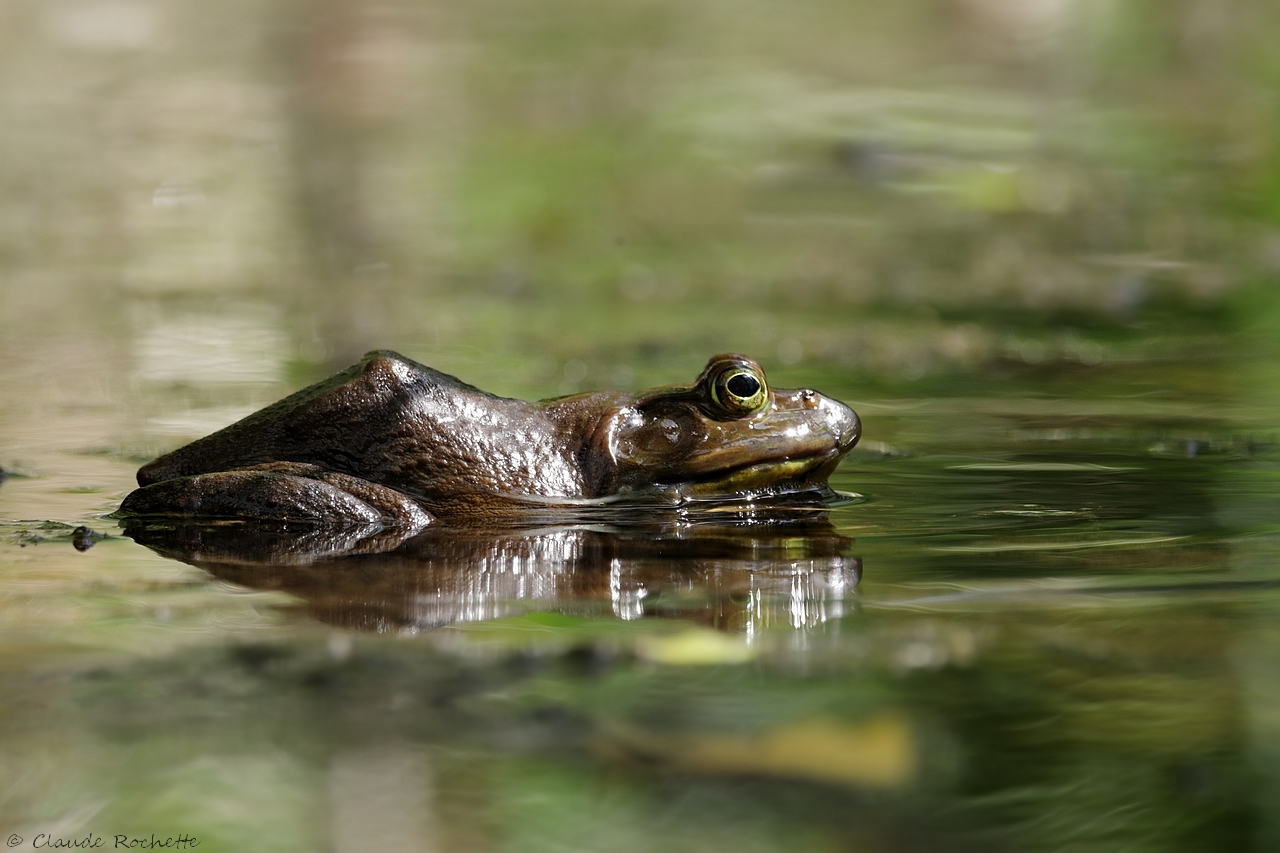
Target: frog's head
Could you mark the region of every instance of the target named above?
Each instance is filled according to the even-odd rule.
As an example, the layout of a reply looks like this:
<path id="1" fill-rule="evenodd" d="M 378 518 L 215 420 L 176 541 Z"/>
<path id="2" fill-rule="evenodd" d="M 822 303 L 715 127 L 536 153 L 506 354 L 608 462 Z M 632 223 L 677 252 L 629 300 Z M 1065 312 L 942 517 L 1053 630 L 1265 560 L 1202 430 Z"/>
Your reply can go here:
<path id="1" fill-rule="evenodd" d="M 588 462 L 601 494 L 657 492 L 677 499 L 726 496 L 758 496 L 825 487 L 828 476 L 860 437 L 860 421 L 853 409 L 809 389 L 781 390 L 771 388 L 759 363 L 738 353 L 713 356 L 692 387 L 666 387 L 643 392 L 614 409 L 596 428 Z"/>

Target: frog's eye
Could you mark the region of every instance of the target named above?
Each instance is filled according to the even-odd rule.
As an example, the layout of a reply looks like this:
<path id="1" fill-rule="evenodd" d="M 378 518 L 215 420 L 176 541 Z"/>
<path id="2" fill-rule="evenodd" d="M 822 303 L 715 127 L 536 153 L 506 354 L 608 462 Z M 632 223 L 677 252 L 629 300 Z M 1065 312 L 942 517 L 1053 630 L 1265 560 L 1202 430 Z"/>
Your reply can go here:
<path id="1" fill-rule="evenodd" d="M 767 404 L 768 394 L 763 374 L 756 370 L 741 366 L 735 366 L 721 372 L 712 385 L 711 393 L 714 403 L 731 416 L 740 417 L 758 412 Z"/>

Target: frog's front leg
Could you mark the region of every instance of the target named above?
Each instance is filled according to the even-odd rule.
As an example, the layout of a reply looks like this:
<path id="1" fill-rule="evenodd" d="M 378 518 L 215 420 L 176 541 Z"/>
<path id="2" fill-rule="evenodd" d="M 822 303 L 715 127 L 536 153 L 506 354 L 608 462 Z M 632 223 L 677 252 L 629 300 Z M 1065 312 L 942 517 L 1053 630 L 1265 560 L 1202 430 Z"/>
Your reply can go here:
<path id="1" fill-rule="evenodd" d="M 430 523 L 432 517 L 406 495 L 377 483 L 303 463 L 276 462 L 240 469 L 176 478 L 142 487 L 127 495 L 119 510 L 128 515 L 159 515 L 273 521 L 298 521 L 389 525 L 419 529 Z"/>

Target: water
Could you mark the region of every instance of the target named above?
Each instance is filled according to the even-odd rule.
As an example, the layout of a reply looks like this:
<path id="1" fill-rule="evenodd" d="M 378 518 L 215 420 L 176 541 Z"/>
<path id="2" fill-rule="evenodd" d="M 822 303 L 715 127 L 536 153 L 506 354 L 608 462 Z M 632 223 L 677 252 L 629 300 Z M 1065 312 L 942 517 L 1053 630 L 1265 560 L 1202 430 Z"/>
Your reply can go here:
<path id="1" fill-rule="evenodd" d="M 706 846 L 914 849 L 1003 846 L 1013 849 L 1244 849 L 1268 839 L 1275 731 L 1272 635 L 1280 585 L 1274 574 L 1277 447 L 1268 437 L 1179 402 L 1076 402 L 1020 397 L 867 401 L 867 434 L 915 438 L 859 450 L 832 480 L 858 499 L 826 512 L 664 515 L 636 524 L 582 524 L 503 531 L 434 531 L 388 552 L 321 556 L 350 546 L 330 532 L 240 529 L 131 531 L 147 550 L 102 516 L 128 488 L 132 464 L 81 435 L 30 438 L 32 475 L 3 484 L 5 766 L 16 769 L 5 803 L 8 828 L 24 838 L 188 834 L 217 849 L 365 849 L 371 838 L 412 849 L 695 849 Z M 83 552 L 72 546 L 77 524 L 108 535 Z"/>
<path id="2" fill-rule="evenodd" d="M 1280 440 L 1275 427 L 1278 319 L 1272 50 L 1280 23 L 1270 6 L 951 3 L 735 5 L 487 3 L 463 10 L 427 3 L 154 4 L 15 5 L 0 13 L 0 470 L 0 831 L 19 851 L 61 840 L 197 839 L 201 850 L 1245 850 L 1280 846 L 1279 622 Z M 493 392 L 532 399 L 600 387 L 632 389 L 690 381 L 714 351 L 756 356 L 779 388 L 809 385 L 854 406 L 865 437 L 831 480 L 851 500 L 823 511 L 661 513 L 494 530 L 430 529 L 415 541 L 353 543 L 325 529 L 122 530 L 110 516 L 142 463 L 302 387 L 374 348 L 391 348 Z"/>

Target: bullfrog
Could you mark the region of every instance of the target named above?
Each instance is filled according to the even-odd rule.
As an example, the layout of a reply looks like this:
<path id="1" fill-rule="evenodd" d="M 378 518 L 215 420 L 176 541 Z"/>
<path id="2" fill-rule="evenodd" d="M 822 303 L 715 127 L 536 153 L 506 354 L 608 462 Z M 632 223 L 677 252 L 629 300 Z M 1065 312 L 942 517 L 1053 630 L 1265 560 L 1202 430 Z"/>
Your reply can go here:
<path id="1" fill-rule="evenodd" d="M 540 510 L 636 503 L 680 504 L 701 499 L 748 499 L 825 489 L 828 476 L 860 437 L 860 420 L 851 408 L 809 389 L 785 391 L 771 388 L 758 362 L 739 354 L 715 355 L 691 386 L 657 388 L 633 394 L 604 390 L 530 403 L 496 396 L 390 351 L 374 351 L 353 366 L 142 467 L 136 476 L 140 487 L 124 498 L 121 515 L 363 524 L 417 531 L 436 519 L 469 525 Z"/>

